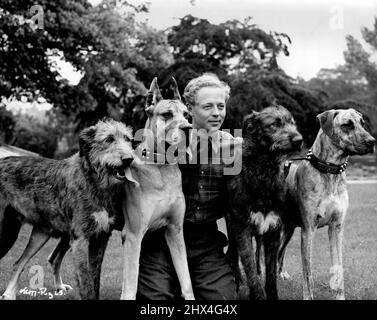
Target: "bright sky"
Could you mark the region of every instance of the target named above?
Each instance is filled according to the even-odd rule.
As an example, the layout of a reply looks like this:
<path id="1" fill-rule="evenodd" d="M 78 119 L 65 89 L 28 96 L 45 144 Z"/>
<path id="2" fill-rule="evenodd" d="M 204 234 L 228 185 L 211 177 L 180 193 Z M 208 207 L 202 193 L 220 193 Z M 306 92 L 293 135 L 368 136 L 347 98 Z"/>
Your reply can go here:
<path id="1" fill-rule="evenodd" d="M 242 20 L 249 16 L 253 16 L 253 22 L 266 31 L 275 31 L 287 33 L 291 37 L 292 43 L 289 48 L 290 56 L 279 58 L 279 65 L 290 75 L 294 77 L 299 76 L 308 79 L 315 76 L 321 68 L 332 68 L 344 62 L 343 52 L 346 48 L 345 36 L 350 34 L 361 40 L 361 27 L 372 28 L 375 15 L 377 18 L 377 0 L 371 0 L 240 0 L 150 0 L 150 12 L 144 16 L 152 26 L 158 29 L 164 29 L 179 23 L 179 19 L 188 13 L 201 18 L 205 18 L 214 23 L 219 23 L 231 19 L 237 19 Z M 62 73 L 75 81 L 80 79 L 79 75 L 72 75 L 69 66 L 62 66 Z M 137 4 L 144 0 L 132 0 L 129 2 Z M 97 4 L 101 0 L 90 0 L 92 4 Z"/>

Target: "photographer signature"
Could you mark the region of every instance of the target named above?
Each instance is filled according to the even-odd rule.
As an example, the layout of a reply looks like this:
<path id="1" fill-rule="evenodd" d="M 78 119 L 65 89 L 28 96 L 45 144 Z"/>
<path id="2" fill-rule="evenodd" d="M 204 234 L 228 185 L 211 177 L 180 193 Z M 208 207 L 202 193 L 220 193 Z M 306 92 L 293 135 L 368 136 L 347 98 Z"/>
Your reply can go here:
<path id="1" fill-rule="evenodd" d="M 63 296 L 67 293 L 62 290 L 53 292 L 47 290 L 47 288 L 43 288 L 31 289 L 27 287 L 23 287 L 25 288 L 19 290 L 19 294 L 26 295 L 33 297 L 42 296 L 46 296 L 50 299 L 54 298 L 56 296 Z"/>

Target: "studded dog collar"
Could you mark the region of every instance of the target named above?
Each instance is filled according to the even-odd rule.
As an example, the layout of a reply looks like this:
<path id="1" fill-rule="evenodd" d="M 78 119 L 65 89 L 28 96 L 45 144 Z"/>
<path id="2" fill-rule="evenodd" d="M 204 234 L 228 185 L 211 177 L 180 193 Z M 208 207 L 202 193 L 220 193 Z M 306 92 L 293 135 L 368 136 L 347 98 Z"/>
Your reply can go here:
<path id="1" fill-rule="evenodd" d="M 339 165 L 324 161 L 318 158 L 313 154 L 311 149 L 310 148 L 305 158 L 294 158 L 289 161 L 286 165 L 289 169 L 290 164 L 295 160 L 306 160 L 310 162 L 312 166 L 322 173 L 331 174 L 337 175 L 343 173 L 346 169 L 348 164 L 348 160 L 347 160 L 342 164 Z"/>
<path id="2" fill-rule="evenodd" d="M 348 164 L 348 160 L 347 160 L 342 164 L 339 165 L 328 162 L 321 160 L 315 156 L 313 154 L 311 149 L 310 149 L 307 154 L 306 158 L 312 165 L 314 167 L 319 171 L 323 173 L 335 174 L 335 175 L 343 173 L 346 169 Z"/>

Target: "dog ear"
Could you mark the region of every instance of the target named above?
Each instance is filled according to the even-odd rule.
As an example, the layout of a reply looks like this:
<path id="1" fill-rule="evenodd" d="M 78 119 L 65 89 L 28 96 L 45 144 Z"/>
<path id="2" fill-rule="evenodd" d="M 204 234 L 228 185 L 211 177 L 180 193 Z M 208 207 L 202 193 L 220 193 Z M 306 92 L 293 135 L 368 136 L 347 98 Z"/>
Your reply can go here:
<path id="1" fill-rule="evenodd" d="M 163 99 L 163 98 L 157 83 L 157 77 L 155 77 L 152 82 L 149 90 L 152 94 L 152 103 L 153 105 L 157 105 L 157 103 Z"/>
<path id="2" fill-rule="evenodd" d="M 174 94 L 173 98 L 174 100 L 178 100 L 181 101 L 181 97 L 179 92 L 177 83 L 174 77 L 172 77 L 171 80 L 172 85 L 171 86 L 172 89 Z"/>
<path id="3" fill-rule="evenodd" d="M 146 96 L 145 112 L 147 113 L 148 117 L 151 117 L 153 114 L 154 107 L 163 99 L 159 88 L 157 82 L 157 77 L 155 77 L 152 82 L 150 86 L 150 88 Z"/>
<path id="4" fill-rule="evenodd" d="M 250 114 L 246 115 L 243 119 L 243 131 L 250 131 L 254 126 L 256 117 L 260 113 L 253 110 L 252 110 Z"/>
<path id="5" fill-rule="evenodd" d="M 325 134 L 329 136 L 331 138 L 334 134 L 334 129 L 333 122 L 336 116 L 339 112 L 336 110 L 329 110 L 320 114 L 316 117 L 320 124 L 321 129 L 323 130 Z"/>
<path id="6" fill-rule="evenodd" d="M 79 138 L 79 147 L 80 151 L 79 152 L 79 156 L 82 157 L 89 153 L 90 147 L 94 139 L 96 131 L 96 127 L 95 126 L 91 126 L 91 127 L 85 129 L 80 133 Z"/>

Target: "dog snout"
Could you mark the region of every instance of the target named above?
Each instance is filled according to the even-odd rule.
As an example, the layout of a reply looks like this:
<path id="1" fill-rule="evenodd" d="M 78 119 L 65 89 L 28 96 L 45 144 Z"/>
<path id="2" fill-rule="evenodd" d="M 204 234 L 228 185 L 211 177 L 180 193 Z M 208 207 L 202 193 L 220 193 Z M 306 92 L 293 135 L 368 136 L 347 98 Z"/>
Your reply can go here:
<path id="1" fill-rule="evenodd" d="M 180 129 L 184 131 L 186 131 L 187 129 L 187 131 L 192 128 L 192 125 L 187 121 L 183 121 L 185 122 L 180 123 L 179 128 Z"/>
<path id="2" fill-rule="evenodd" d="M 296 149 L 301 149 L 303 140 L 303 137 L 301 135 L 298 135 L 294 136 L 291 140 L 292 146 Z"/>
<path id="3" fill-rule="evenodd" d="M 369 147 L 373 147 L 376 143 L 376 139 L 372 137 L 366 141 L 365 144 Z"/>

